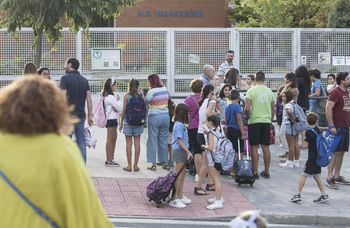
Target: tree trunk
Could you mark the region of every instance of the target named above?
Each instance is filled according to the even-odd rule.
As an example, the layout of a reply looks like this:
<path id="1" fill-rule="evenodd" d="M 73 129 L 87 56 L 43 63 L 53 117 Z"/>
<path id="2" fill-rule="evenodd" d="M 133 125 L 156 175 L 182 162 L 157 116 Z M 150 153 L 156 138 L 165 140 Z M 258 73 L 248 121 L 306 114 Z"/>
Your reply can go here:
<path id="1" fill-rule="evenodd" d="M 40 31 L 38 34 L 37 38 L 35 40 L 35 58 L 34 63 L 38 69 L 41 65 L 42 49 L 42 37 L 43 31 Z"/>

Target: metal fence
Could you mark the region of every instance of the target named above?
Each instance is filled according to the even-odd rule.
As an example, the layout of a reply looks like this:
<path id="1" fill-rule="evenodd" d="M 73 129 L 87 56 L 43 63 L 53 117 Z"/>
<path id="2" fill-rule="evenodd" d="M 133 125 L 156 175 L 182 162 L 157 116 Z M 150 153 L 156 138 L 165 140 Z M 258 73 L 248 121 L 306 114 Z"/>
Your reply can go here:
<path id="1" fill-rule="evenodd" d="M 302 63 L 309 68 L 319 68 L 322 72 L 322 84 L 327 85 L 326 74 L 350 70 L 350 52 L 350 29 L 297 29 L 263 28 L 90 28 L 90 39 L 87 39 L 80 31 L 76 36 L 66 28 L 62 30 L 64 38 L 58 42 L 55 48 L 43 38 L 42 65 L 50 68 L 53 79 L 58 80 L 64 74 L 63 67 L 67 58 L 76 57 L 81 63 L 80 72 L 91 81 L 93 93 L 98 93 L 105 79 L 112 76 L 118 80 L 118 90 L 122 93 L 126 92 L 128 79 L 132 77 L 139 79 L 142 86 L 146 86 L 146 79 L 149 74 L 158 73 L 173 96 L 183 96 L 190 93 L 189 84 L 192 79 L 199 77 L 205 64 L 211 64 L 217 69 L 224 60 L 226 50 L 231 49 L 235 51 L 234 62 L 240 66 L 240 72 L 244 78 L 249 74 L 253 74 L 259 70 L 264 71 L 268 79 L 267 84 L 271 89 L 276 89 L 282 84 L 285 73 L 293 71 Z M 34 51 L 31 46 L 34 40 L 31 28 L 22 28 L 18 35 L 18 40 L 14 40 L 4 29 L 0 30 L 0 82 L 2 86 L 8 84 L 15 78 L 20 76 L 25 62 L 34 61 Z M 118 71 L 91 71 L 91 48 L 122 48 L 122 69 Z M 344 57 L 344 64 L 333 64 L 332 57 Z"/>

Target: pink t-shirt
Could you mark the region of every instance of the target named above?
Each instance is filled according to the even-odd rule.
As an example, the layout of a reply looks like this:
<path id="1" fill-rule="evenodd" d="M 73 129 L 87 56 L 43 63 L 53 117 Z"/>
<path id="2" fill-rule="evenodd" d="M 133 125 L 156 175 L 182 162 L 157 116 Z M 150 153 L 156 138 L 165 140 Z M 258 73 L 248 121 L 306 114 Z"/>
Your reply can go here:
<path id="1" fill-rule="evenodd" d="M 185 103 L 189 106 L 189 122 L 188 129 L 193 129 L 198 128 L 199 122 L 199 115 L 198 108 L 199 110 L 198 103 L 199 99 L 200 101 L 201 95 L 202 94 L 195 94 L 187 97 L 184 102 Z"/>
<path id="2" fill-rule="evenodd" d="M 336 102 L 333 108 L 333 118 L 334 126 L 339 127 L 350 127 L 350 104 L 349 91 L 343 91 L 341 88 L 337 87 L 330 94 L 328 98 L 329 102 L 330 101 Z"/>

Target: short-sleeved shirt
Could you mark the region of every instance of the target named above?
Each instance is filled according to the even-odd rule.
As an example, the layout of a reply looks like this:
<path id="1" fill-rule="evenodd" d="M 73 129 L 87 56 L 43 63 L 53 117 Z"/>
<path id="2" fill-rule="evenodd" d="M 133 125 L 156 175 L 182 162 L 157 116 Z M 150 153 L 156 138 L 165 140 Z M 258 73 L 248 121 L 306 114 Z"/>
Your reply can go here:
<path id="1" fill-rule="evenodd" d="M 306 163 L 304 172 L 305 172 L 311 175 L 321 173 L 321 167 L 320 167 L 316 164 L 317 156 L 316 138 L 317 138 L 316 134 L 312 131 L 311 130 L 307 130 L 305 134 L 305 141 L 308 142 L 308 158 Z M 317 127 L 315 128 L 314 128 L 317 133 L 321 133 L 321 130 Z"/>
<path id="2" fill-rule="evenodd" d="M 222 112 L 219 116 L 220 120 L 225 120 L 225 110 L 228 104 L 229 104 L 225 98 L 219 98 L 218 101 L 219 99 L 219 103 L 221 107 L 222 111 Z"/>
<path id="3" fill-rule="evenodd" d="M 348 90 L 344 91 L 339 87 L 336 87 L 330 94 L 328 98 L 329 101 L 335 102 L 335 104 L 332 110 L 334 126 L 339 127 L 350 127 L 350 103 L 349 92 Z"/>
<path id="4" fill-rule="evenodd" d="M 291 109 L 291 112 L 294 113 L 294 106 L 293 104 L 295 103 L 293 99 L 292 101 L 291 101 L 287 104 L 285 106 L 283 110 L 284 114 L 282 115 L 285 116 L 285 124 L 289 124 L 290 123 L 288 114 L 287 113 L 287 109 Z"/>
<path id="5" fill-rule="evenodd" d="M 218 70 L 218 75 L 220 75 L 224 76 L 227 71 L 232 68 L 234 68 L 238 70 L 239 73 L 239 69 L 238 65 L 237 65 L 232 62 L 232 64 L 231 65 L 226 62 L 228 61 L 225 61 L 225 62 L 221 64 Z"/>
<path id="6" fill-rule="evenodd" d="M 186 104 L 189 106 L 189 122 L 188 129 L 193 129 L 198 128 L 199 120 L 199 112 L 198 101 L 200 100 L 201 96 L 201 94 L 194 94 L 187 97 L 184 102 Z"/>
<path id="7" fill-rule="evenodd" d="M 320 89 L 320 93 L 319 96 L 323 96 L 322 91 L 322 85 L 320 79 L 316 79 L 314 83 L 312 85 L 311 90 L 311 94 L 314 94 L 316 92 L 316 88 L 319 88 Z M 315 99 L 311 99 L 309 100 L 311 103 L 315 103 L 320 101 L 316 99 Z"/>
<path id="8" fill-rule="evenodd" d="M 203 75 L 200 76 L 200 79 L 204 82 L 204 86 L 208 85 L 209 83 L 210 85 L 210 80 L 207 76 L 203 74 Z"/>
<path id="9" fill-rule="evenodd" d="M 257 85 L 247 91 L 247 95 L 246 98 L 250 99 L 252 104 L 251 103 L 250 115 L 248 120 L 248 124 L 261 123 L 271 123 L 271 112 L 272 112 L 271 108 L 271 104 L 274 100 L 274 97 L 272 92 L 269 88 L 264 85 Z"/>
<path id="10" fill-rule="evenodd" d="M 150 108 L 149 109 L 148 115 L 151 116 L 166 114 L 167 115 L 169 114 L 168 107 L 169 94 L 166 88 L 167 87 L 159 87 L 157 88 L 153 88 L 148 91 L 146 95 L 146 102 L 149 103 Z"/>
<path id="11" fill-rule="evenodd" d="M 76 115 L 79 119 L 86 118 L 85 109 L 86 95 L 87 91 L 90 91 L 88 80 L 84 77 L 78 72 L 78 71 L 74 70 L 72 71 L 68 71 L 66 75 L 62 76 L 62 77 L 60 81 L 60 88 L 67 91 L 68 104 L 70 105 L 74 105 L 74 109 L 72 113 L 74 115 Z"/>
<path id="12" fill-rule="evenodd" d="M 238 121 L 237 123 L 237 118 L 236 114 L 241 113 L 241 118 L 243 121 L 243 116 L 241 106 L 237 103 L 230 103 L 226 108 L 225 112 L 227 123 L 227 127 L 231 127 L 237 130 L 239 130 Z"/>
<path id="13" fill-rule="evenodd" d="M 297 104 L 305 110 L 308 110 L 309 108 L 309 95 L 310 89 L 308 85 L 307 84 L 304 79 L 299 77 L 298 79 L 297 77 L 298 87 L 299 93 L 297 101 Z"/>
<path id="14" fill-rule="evenodd" d="M 177 139 L 180 138 L 181 138 L 183 143 L 186 148 L 189 148 L 188 135 L 187 129 L 186 128 L 184 124 L 178 121 L 176 121 L 174 125 L 172 136 L 172 149 L 181 149 L 180 145 L 177 143 Z"/>

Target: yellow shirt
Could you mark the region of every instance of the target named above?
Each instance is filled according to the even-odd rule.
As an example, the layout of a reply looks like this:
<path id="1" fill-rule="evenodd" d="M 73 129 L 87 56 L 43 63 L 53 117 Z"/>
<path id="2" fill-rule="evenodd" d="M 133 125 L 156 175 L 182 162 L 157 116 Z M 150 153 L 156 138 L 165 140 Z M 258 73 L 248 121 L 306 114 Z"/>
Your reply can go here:
<path id="1" fill-rule="evenodd" d="M 114 227 L 109 221 L 102 206 L 82 158 L 79 150 L 75 143 L 68 137 L 55 134 L 43 134 L 32 136 L 25 136 L 18 134 L 8 134 L 0 133 L 0 168 L 11 181 L 30 201 L 44 212 L 61 227 L 83 228 L 108 227 Z M 0 227 L 22 227 L 48 228 L 52 226 L 34 211 L 0 176 L 0 190 L 1 194 L 0 213 Z"/>

